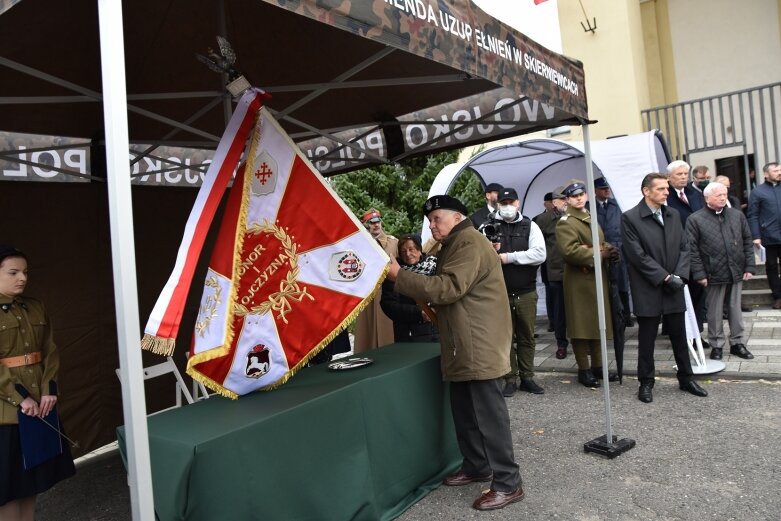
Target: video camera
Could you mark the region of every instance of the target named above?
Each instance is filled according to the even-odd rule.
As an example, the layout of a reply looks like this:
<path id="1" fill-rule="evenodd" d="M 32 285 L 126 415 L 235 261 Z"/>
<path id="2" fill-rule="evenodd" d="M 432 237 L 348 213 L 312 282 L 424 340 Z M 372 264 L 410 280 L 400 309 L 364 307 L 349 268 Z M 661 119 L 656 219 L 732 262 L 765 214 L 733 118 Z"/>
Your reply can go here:
<path id="1" fill-rule="evenodd" d="M 491 243 L 499 243 L 502 236 L 500 225 L 501 224 L 491 219 L 490 219 L 479 226 L 478 231 L 482 233 Z"/>

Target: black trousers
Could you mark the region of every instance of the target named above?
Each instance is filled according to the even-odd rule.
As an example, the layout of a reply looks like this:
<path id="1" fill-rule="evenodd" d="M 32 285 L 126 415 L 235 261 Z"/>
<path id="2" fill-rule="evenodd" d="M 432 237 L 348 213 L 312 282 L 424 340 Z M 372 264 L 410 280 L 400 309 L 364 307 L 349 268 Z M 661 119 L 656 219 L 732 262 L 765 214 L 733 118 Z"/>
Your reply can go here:
<path id="1" fill-rule="evenodd" d="M 492 490 L 503 492 L 515 491 L 522 483 L 519 467 L 514 458 L 509 415 L 502 392 L 503 378 L 491 380 L 480 380 L 450 383 L 450 394 L 451 406 L 457 440 L 463 459 L 462 470 L 469 475 L 485 475 L 493 473 Z"/>
<path id="2" fill-rule="evenodd" d="M 654 350 L 658 327 L 662 316 L 650 317 L 637 317 L 638 325 L 638 380 L 642 383 L 654 384 L 655 376 Z M 684 312 L 663 315 L 677 366 L 677 377 L 680 383 L 686 384 L 691 379 L 693 374 L 688 350 Z"/>
<path id="3" fill-rule="evenodd" d="M 706 307 L 706 292 L 704 287 L 692 280 L 688 285 L 693 306 L 698 326 L 699 332 L 703 333 L 703 325 L 706 319 L 707 310 Z"/>
<path id="4" fill-rule="evenodd" d="M 779 274 L 779 268 L 781 256 L 781 245 L 766 245 L 766 273 L 769 287 L 775 300 L 781 299 L 781 277 Z"/>
<path id="5" fill-rule="evenodd" d="M 566 348 L 568 344 L 566 332 L 566 318 L 564 293 L 562 281 L 549 281 L 550 291 L 550 300 L 552 308 L 552 325 L 553 325 L 558 348 Z"/>

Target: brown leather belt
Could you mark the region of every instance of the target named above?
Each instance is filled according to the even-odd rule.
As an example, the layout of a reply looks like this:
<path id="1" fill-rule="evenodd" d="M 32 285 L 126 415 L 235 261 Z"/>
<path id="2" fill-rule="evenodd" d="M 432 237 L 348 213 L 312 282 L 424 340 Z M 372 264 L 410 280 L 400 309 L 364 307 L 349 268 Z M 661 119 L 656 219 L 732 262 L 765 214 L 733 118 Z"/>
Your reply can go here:
<path id="1" fill-rule="evenodd" d="M 18 356 L 3 358 L 0 359 L 0 364 L 1 364 L 9 368 L 24 366 L 40 363 L 42 360 L 42 353 L 40 351 Z"/>

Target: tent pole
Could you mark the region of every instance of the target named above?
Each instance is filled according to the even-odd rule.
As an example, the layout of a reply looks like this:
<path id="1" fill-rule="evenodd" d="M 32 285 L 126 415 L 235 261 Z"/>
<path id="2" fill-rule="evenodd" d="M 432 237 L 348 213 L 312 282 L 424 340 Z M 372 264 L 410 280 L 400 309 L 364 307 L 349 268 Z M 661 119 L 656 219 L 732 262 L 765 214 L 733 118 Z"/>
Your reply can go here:
<path id="1" fill-rule="evenodd" d="M 608 361 L 606 338 L 606 321 L 604 295 L 603 290 L 605 282 L 602 277 L 602 271 L 600 267 L 602 263 L 599 245 L 599 228 L 597 215 L 593 168 L 590 142 L 589 125 L 585 123 L 582 127 L 586 172 L 586 185 L 589 201 L 591 201 L 591 228 L 593 257 L 596 289 L 598 318 L 598 325 L 600 333 L 600 346 L 603 360 L 602 369 L 602 387 L 604 395 L 606 433 L 604 437 L 597 438 L 585 444 L 584 448 L 586 452 L 596 452 L 612 458 L 623 452 L 632 448 L 635 444 L 634 440 L 625 439 L 616 441 L 613 437 L 610 399 Z"/>
<path id="2" fill-rule="evenodd" d="M 596 288 L 598 319 L 598 325 L 600 333 L 600 344 L 603 362 L 603 387 L 605 406 L 606 440 L 613 440 L 608 379 L 608 359 L 606 343 L 606 325 L 605 306 L 603 289 L 605 282 L 602 278 L 602 269 L 595 269 Z M 602 260 L 599 245 L 598 221 L 597 216 L 593 169 L 590 145 L 589 126 L 583 125 L 585 163 L 587 176 L 586 183 L 589 201 L 591 201 L 591 229 L 593 249 L 594 267 L 602 266 Z"/>
<path id="3" fill-rule="evenodd" d="M 105 133 L 106 137 L 107 175 L 112 258 L 124 419 L 126 426 L 127 454 L 132 520 L 154 520 L 154 509 L 142 361 L 140 346 L 140 326 L 139 322 L 130 173 L 128 154 L 129 147 L 122 10 L 122 2 L 115 0 L 98 0 Z"/>

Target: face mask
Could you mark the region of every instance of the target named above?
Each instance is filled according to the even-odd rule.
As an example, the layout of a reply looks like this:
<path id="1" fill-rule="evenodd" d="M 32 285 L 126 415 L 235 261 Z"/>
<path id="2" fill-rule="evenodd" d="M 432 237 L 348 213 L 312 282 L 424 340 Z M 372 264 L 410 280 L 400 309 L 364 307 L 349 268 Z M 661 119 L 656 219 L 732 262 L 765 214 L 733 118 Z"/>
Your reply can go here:
<path id="1" fill-rule="evenodd" d="M 499 205 L 499 214 L 502 218 L 507 219 L 514 218 L 517 212 L 515 205 Z"/>
<path id="2" fill-rule="evenodd" d="M 701 189 L 703 189 L 708 185 L 710 181 L 706 179 L 706 180 L 701 181 L 698 183 L 698 187 Z"/>

